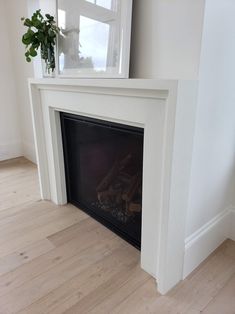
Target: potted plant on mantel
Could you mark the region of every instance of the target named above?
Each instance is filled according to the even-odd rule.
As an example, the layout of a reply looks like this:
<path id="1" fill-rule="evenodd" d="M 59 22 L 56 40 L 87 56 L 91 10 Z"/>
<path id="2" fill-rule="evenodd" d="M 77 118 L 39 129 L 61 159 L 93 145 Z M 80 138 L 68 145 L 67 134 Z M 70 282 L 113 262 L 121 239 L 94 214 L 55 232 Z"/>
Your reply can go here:
<path id="1" fill-rule="evenodd" d="M 39 49 L 41 53 L 41 58 L 44 64 L 44 74 L 52 75 L 54 72 L 56 64 L 55 59 L 55 53 L 56 37 L 60 30 L 57 26 L 54 17 L 47 13 L 44 18 L 40 10 L 36 10 L 36 12 L 32 15 L 31 19 L 22 17 L 23 24 L 28 28 L 26 33 L 22 37 L 22 41 L 26 48 L 25 57 L 27 62 L 31 62 L 31 59 L 37 56 Z"/>

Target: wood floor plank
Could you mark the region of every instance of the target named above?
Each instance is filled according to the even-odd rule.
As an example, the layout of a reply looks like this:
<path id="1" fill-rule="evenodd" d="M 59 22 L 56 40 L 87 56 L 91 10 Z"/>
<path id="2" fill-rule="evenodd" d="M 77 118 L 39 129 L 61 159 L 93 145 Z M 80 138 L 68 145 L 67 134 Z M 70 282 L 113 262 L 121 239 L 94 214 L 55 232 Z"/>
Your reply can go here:
<path id="1" fill-rule="evenodd" d="M 35 167 L 25 172 L 19 178 L 12 176 L 6 177 L 8 178 L 3 178 L 0 182 L 0 211 L 10 208 L 13 206 L 19 205 L 28 201 L 35 201 L 40 199 L 39 184 L 37 180 L 35 180 L 36 175 L 37 175 Z"/>
<path id="2" fill-rule="evenodd" d="M 22 157 L 18 157 L 20 158 L 9 159 L 11 160 L 0 161 L 0 183 L 4 182 L 5 179 L 11 177 L 17 178 L 17 176 L 23 172 L 25 173 L 31 171 L 32 171 L 36 174 L 37 173 L 37 169 L 36 165 L 30 162 L 26 159 Z M 12 182 L 13 184 L 15 183 L 13 182 Z"/>
<path id="3" fill-rule="evenodd" d="M 235 314 L 235 274 L 221 290 L 216 297 L 212 299 L 210 303 L 207 305 L 205 309 L 200 312 L 203 314 L 212 314 L 216 313 L 229 314 Z"/>
<path id="4" fill-rule="evenodd" d="M 43 273 L 51 270 L 59 264 L 65 262 L 69 259 L 71 259 L 76 255 L 80 255 L 85 257 L 89 256 L 89 252 L 94 255 L 100 247 L 103 248 L 101 252 L 103 255 L 103 249 L 107 251 L 117 247 L 122 243 L 121 239 L 120 239 L 105 228 L 98 227 L 91 232 L 85 233 L 81 236 L 73 239 L 72 240 L 33 260 L 11 272 L 0 276 L 0 297 L 8 293 Z M 92 263 L 92 259 L 90 256 L 91 261 Z"/>
<path id="5" fill-rule="evenodd" d="M 81 308 L 82 303 L 87 302 L 86 307 L 87 305 L 87 312 L 91 314 L 111 313 L 112 310 L 120 304 L 126 299 L 135 291 L 144 284 L 151 278 L 147 273 L 140 269 L 140 265 L 132 268 L 129 273 L 123 273 L 123 275 L 118 277 L 115 281 L 106 283 L 103 289 L 98 289 L 98 291 L 94 291 L 92 295 L 88 295 L 89 300 L 82 300 L 82 302 L 79 302 L 77 308 Z M 153 291 L 157 296 L 156 289 L 156 284 Z M 72 309 L 68 312 L 72 313 Z M 76 306 L 73 307 L 76 309 Z"/>
<path id="6" fill-rule="evenodd" d="M 139 313 L 151 313 L 149 312 L 148 311 L 148 304 L 160 297 L 160 296 L 157 292 L 155 279 L 151 278 L 141 286 L 137 289 L 122 302 L 110 311 L 110 314 L 113 313 L 117 314 L 118 313 L 122 314 Z M 163 312 L 158 312 L 161 313 Z"/>
<path id="7" fill-rule="evenodd" d="M 0 241 L 4 235 L 8 235 L 7 236 L 16 231 L 24 228 L 25 227 L 34 225 L 36 222 L 38 225 L 38 219 L 44 219 L 44 224 L 45 222 L 45 215 L 48 215 L 48 219 L 51 215 L 58 213 L 58 208 L 51 203 L 52 202 L 48 202 L 40 201 L 42 202 L 30 203 L 24 207 L 22 205 L 21 209 L 21 213 L 17 214 L 14 214 L 1 219 L 0 222 Z"/>
<path id="8" fill-rule="evenodd" d="M 55 289 L 62 285 L 67 281 L 75 277 L 90 266 L 93 268 L 86 271 L 87 276 L 83 279 L 86 280 L 92 274 L 98 278 L 103 275 L 102 265 L 108 265 L 109 269 L 113 269 L 121 263 L 121 259 L 123 252 L 127 248 L 119 248 L 113 251 L 109 246 L 107 249 L 107 243 L 110 239 L 106 239 L 103 243 L 97 243 L 95 248 L 86 250 L 82 254 L 76 255 L 52 268 L 49 272 L 45 272 L 22 285 L 17 290 L 17 288 L 0 298 L 0 303 L 5 314 L 15 313 L 26 307 L 48 294 Z M 97 264 L 101 259 L 102 261 Z M 105 260 L 103 260 L 105 256 Z"/>
<path id="9" fill-rule="evenodd" d="M 7 273 L 12 271 L 18 267 L 29 262 L 30 261 L 54 249 L 55 247 L 52 243 L 52 242 L 47 239 L 43 239 L 30 245 L 22 248 L 21 250 L 17 250 L 14 252 L 6 256 L 0 258 L 0 276 Z"/>
<path id="10" fill-rule="evenodd" d="M 14 223 L 9 222 L 5 222 L 5 223 L 1 225 L 0 232 L 0 246 L 5 240 L 5 238 L 9 239 L 22 235 L 22 233 L 28 233 L 37 228 L 42 227 L 52 222 L 62 219 L 66 217 L 76 217 L 78 222 L 88 217 L 81 211 L 78 211 L 76 208 L 67 206 L 59 207 L 51 203 L 47 202 L 41 202 L 29 207 L 31 208 L 31 212 L 24 213 L 14 221 Z"/>
<path id="11" fill-rule="evenodd" d="M 37 169 L 35 165 L 23 158 L 19 158 L 12 161 L 0 162 L 0 211 L 4 210 L 28 201 L 36 201 L 40 199 L 39 187 L 39 183 L 37 179 Z"/>
<path id="12" fill-rule="evenodd" d="M 110 300 L 115 293 L 115 292 L 124 290 L 128 285 L 129 291 L 133 291 L 136 288 L 144 284 L 150 277 L 148 274 L 143 271 L 141 271 L 139 263 L 135 264 L 131 264 L 129 268 L 122 270 L 118 266 L 117 270 L 120 271 L 114 276 L 108 280 L 107 280 L 101 285 L 96 288 L 98 289 L 93 290 L 87 295 L 84 294 L 82 299 L 69 309 L 65 312 L 66 314 L 79 313 L 87 313 L 93 310 L 98 314 L 98 309 L 100 304 L 105 302 L 106 300 Z M 99 313 L 107 313 L 110 311 L 105 310 L 104 312 L 103 310 Z M 112 302 L 112 309 L 114 306 L 114 302 Z M 88 288 L 90 283 L 87 283 Z M 128 295 L 127 290 L 125 295 Z"/>
<path id="13" fill-rule="evenodd" d="M 46 222 L 46 216 L 44 224 L 41 222 L 39 226 L 37 225 L 37 221 L 29 226 L 29 227 L 10 235 L 9 239 L 5 238 L 1 239 L 0 244 L 0 255 L 3 256 L 15 251 L 15 250 L 31 244 L 51 235 L 57 232 L 75 224 L 83 219 L 82 212 L 75 212 L 71 214 L 67 213 L 59 214 L 59 207 L 58 209 L 58 216 L 53 219 L 49 219 L 49 222 Z"/>
<path id="14" fill-rule="evenodd" d="M 187 314 L 191 311 L 199 313 L 214 297 L 227 282 L 235 272 L 235 265 L 234 260 L 229 257 L 224 255 L 220 250 L 214 255 L 208 259 L 206 263 L 201 267 L 189 278 L 185 280 L 165 296 L 162 296 L 148 303 L 148 313 L 153 313 L 158 312 L 162 314 L 173 314 L 178 313 L 183 314 Z"/>
<path id="15" fill-rule="evenodd" d="M 25 210 L 26 211 L 30 212 L 30 206 L 32 206 L 39 202 L 42 202 L 42 200 L 37 200 L 32 202 L 31 200 L 20 203 L 22 204 L 17 204 L 11 207 L 0 211 L 0 219 L 1 223 L 4 223 L 4 220 L 7 219 L 17 219 L 17 216 L 21 216 L 22 212 L 23 214 Z"/>
<path id="16" fill-rule="evenodd" d="M 139 265 L 140 253 L 109 230 L 76 208 L 71 205 L 59 206 L 40 200 L 36 166 L 23 158 L 19 158 L 14 160 L 0 163 L 0 314 L 16 313 L 25 314 L 83 314 L 87 313 L 96 314 L 118 313 L 139 314 L 151 313 L 156 314 L 235 314 L 234 308 L 235 284 L 235 242 L 228 240 L 222 245 L 186 279 L 165 296 L 161 296 L 157 293 L 155 280 L 141 270 Z"/>
<path id="17" fill-rule="evenodd" d="M 81 221 L 50 236 L 48 238 L 55 246 L 59 246 L 75 238 L 82 237 L 83 234 L 84 236 L 84 233 L 92 232 L 94 230 L 98 228 L 100 228 L 100 226 L 95 220 L 88 218 Z"/>
<path id="18" fill-rule="evenodd" d="M 135 266 L 138 262 L 139 257 L 137 252 L 133 252 L 134 249 L 127 244 L 123 243 L 120 247 L 112 251 L 112 253 L 103 257 L 100 261 L 94 263 L 76 276 L 48 294 L 46 296 L 20 313 L 43 313 L 58 314 L 63 313 L 73 305 L 76 304 L 76 307 L 69 310 L 69 312 L 74 313 L 86 313 L 88 308 L 91 303 L 89 303 L 90 298 L 89 293 L 102 289 L 104 284 L 111 279 L 114 283 L 117 276 L 124 272 L 128 275 L 128 270 L 135 268 Z M 82 303 L 77 304 L 78 299 Z M 36 311 L 40 308 L 40 312 Z"/>
<path id="19" fill-rule="evenodd" d="M 220 246 L 220 252 L 227 256 L 228 256 L 234 259 L 235 261 L 235 241 L 233 241 L 229 239 L 227 241 L 226 240 L 222 246 Z"/>

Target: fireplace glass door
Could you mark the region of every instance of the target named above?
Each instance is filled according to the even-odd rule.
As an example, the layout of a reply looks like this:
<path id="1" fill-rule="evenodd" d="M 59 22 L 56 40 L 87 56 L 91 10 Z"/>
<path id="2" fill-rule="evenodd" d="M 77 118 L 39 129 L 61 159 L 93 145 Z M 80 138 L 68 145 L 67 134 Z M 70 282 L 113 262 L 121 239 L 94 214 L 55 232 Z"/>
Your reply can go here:
<path id="1" fill-rule="evenodd" d="M 65 165 L 67 193 L 68 201 L 83 210 L 135 246 L 140 249 L 141 241 L 142 188 L 143 148 L 143 129 L 105 121 L 65 113 L 61 113 L 61 124 Z"/>

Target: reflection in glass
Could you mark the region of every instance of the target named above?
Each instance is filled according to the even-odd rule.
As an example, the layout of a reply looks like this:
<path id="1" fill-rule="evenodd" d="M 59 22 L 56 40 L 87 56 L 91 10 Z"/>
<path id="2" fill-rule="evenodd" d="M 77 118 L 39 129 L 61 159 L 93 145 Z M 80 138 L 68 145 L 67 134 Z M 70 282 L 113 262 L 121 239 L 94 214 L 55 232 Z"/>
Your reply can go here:
<path id="1" fill-rule="evenodd" d="M 65 75 L 78 75 L 84 73 L 93 75 L 99 73 L 121 73 L 121 68 L 120 63 L 122 62 L 121 53 L 121 35 L 123 31 L 121 24 L 121 6 L 122 0 L 58 0 L 58 25 L 61 29 L 58 42 L 59 73 Z"/>
<path id="2" fill-rule="evenodd" d="M 93 68 L 97 71 L 105 71 L 107 65 L 107 61 L 109 38 L 109 28 L 110 28 L 109 24 L 104 23 L 82 16 L 80 18 L 80 60 L 83 64 L 79 65 L 84 65 L 89 68 Z"/>
<path id="3" fill-rule="evenodd" d="M 66 26 L 66 12 L 63 10 L 59 9 L 58 12 L 59 27 L 63 30 L 65 30 Z"/>
<path id="4" fill-rule="evenodd" d="M 110 0 L 85 0 L 91 3 L 105 8 L 111 10 L 112 8 L 113 10 L 112 5 L 114 1 Z"/>

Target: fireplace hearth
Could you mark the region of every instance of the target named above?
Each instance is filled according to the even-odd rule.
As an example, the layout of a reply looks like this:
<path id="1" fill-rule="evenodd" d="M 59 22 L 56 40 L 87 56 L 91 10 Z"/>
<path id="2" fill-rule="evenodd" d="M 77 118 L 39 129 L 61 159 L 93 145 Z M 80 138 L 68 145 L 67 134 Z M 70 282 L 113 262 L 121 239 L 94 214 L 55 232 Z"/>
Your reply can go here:
<path id="1" fill-rule="evenodd" d="M 65 168 L 67 193 L 68 201 L 83 210 L 136 247 L 140 249 L 141 243 L 142 190 L 143 152 L 143 129 L 139 128 L 111 122 L 88 118 L 77 115 L 60 112 Z"/>

